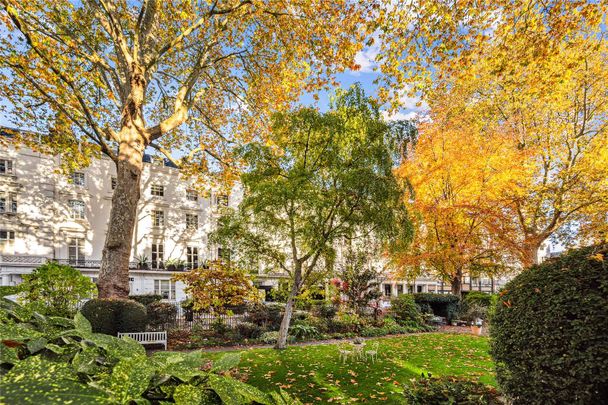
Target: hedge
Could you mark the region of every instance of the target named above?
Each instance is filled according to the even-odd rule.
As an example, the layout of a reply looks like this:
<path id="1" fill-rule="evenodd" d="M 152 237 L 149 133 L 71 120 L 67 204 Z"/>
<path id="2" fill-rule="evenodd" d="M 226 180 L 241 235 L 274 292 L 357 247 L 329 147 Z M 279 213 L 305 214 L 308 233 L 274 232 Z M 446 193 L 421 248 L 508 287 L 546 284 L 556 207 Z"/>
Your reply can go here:
<path id="1" fill-rule="evenodd" d="M 131 295 L 128 297 L 129 299 L 140 303 L 145 306 L 146 306 L 154 302 L 162 301 L 163 297 L 163 296 L 156 294 L 146 294 L 142 295 Z"/>
<path id="2" fill-rule="evenodd" d="M 419 293 L 413 295 L 415 301 L 421 308 L 427 305 L 431 307 L 435 315 L 444 317 L 449 321 L 455 320 L 459 309 L 459 297 L 455 295 L 451 294 L 420 293 Z"/>
<path id="3" fill-rule="evenodd" d="M 526 270 L 506 285 L 497 304 L 491 327 L 492 346 L 491 351 L 497 366 L 497 382 L 515 404 L 608 404 L 608 245 L 580 249 Z"/>
<path id="4" fill-rule="evenodd" d="M 142 332 L 146 330 L 147 320 L 147 315 L 146 308 L 141 304 L 133 300 L 121 299 L 93 299 L 86 302 L 82 307 L 81 312 L 90 323 L 94 332 L 99 333 L 103 333 L 116 336 L 118 332 Z"/>

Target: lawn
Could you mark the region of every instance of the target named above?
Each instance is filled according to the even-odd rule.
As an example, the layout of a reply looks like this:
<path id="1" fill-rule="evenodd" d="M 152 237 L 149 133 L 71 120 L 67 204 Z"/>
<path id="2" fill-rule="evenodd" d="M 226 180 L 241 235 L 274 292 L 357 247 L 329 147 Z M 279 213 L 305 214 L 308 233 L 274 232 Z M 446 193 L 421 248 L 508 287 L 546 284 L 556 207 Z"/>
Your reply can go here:
<path id="1" fill-rule="evenodd" d="M 337 345 L 318 345 L 291 347 L 281 352 L 271 349 L 251 349 L 243 351 L 239 372 L 246 381 L 263 390 L 276 390 L 280 387 L 298 397 L 305 403 L 402 403 L 403 385 L 424 373 L 430 372 L 435 376 L 448 375 L 463 376 L 495 386 L 493 364 L 488 353 L 489 346 L 487 338 L 468 335 L 430 333 L 402 337 L 380 338 L 378 362 L 352 361 L 343 364 L 339 361 Z M 217 358 L 218 353 L 212 353 L 208 358 Z"/>

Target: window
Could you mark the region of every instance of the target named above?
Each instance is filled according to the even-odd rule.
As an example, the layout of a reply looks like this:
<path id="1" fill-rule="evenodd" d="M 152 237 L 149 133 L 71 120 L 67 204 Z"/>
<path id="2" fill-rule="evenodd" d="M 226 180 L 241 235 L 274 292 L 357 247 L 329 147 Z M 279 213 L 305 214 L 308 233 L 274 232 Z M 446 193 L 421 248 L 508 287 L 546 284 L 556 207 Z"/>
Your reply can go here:
<path id="1" fill-rule="evenodd" d="M 0 213 L 16 213 L 17 211 L 17 202 L 16 195 L 12 194 L 7 196 L 3 194 L 0 194 Z"/>
<path id="2" fill-rule="evenodd" d="M 226 194 L 218 194 L 216 198 L 216 202 L 218 207 L 225 206 L 223 207 L 227 207 L 229 203 L 229 196 Z"/>
<path id="3" fill-rule="evenodd" d="M 199 267 L 198 261 L 199 261 L 198 251 L 198 247 L 187 247 L 187 267 L 190 269 L 194 269 Z"/>
<path id="4" fill-rule="evenodd" d="M 392 285 L 390 284 L 384 284 L 384 295 L 387 296 L 391 296 L 392 294 Z"/>
<path id="5" fill-rule="evenodd" d="M 111 177 L 111 189 L 114 190 L 116 189 L 117 183 L 117 178 L 115 177 Z"/>
<path id="6" fill-rule="evenodd" d="M 219 260 L 224 261 L 230 261 L 230 256 L 231 254 L 230 249 L 222 248 L 221 247 L 217 249 L 217 255 Z"/>
<path id="7" fill-rule="evenodd" d="M 174 300 L 175 298 L 175 284 L 172 280 L 167 280 L 156 279 L 154 282 L 154 293 L 160 295 L 165 299 L 169 299 Z"/>
<path id="8" fill-rule="evenodd" d="M 404 289 L 402 284 L 398 284 L 397 287 L 397 295 L 402 295 L 404 293 Z"/>
<path id="9" fill-rule="evenodd" d="M 13 243 L 15 240 L 15 233 L 14 231 L 6 230 L 0 230 L 0 245 L 7 245 Z"/>
<path id="10" fill-rule="evenodd" d="M 194 214 L 186 214 L 186 228 L 189 229 L 197 229 L 198 227 L 198 215 Z"/>
<path id="11" fill-rule="evenodd" d="M 194 190 L 187 190 L 186 192 L 186 196 L 188 201 L 197 201 L 198 199 L 198 193 Z"/>
<path id="12" fill-rule="evenodd" d="M 85 186 L 85 174 L 82 172 L 73 172 L 71 175 L 71 179 L 74 185 L 79 186 Z"/>
<path id="13" fill-rule="evenodd" d="M 70 213 L 70 217 L 74 219 L 84 219 L 85 217 L 85 205 L 83 201 L 79 200 L 69 200 Z"/>
<path id="14" fill-rule="evenodd" d="M 408 285 L 408 293 L 412 294 L 413 292 L 414 294 L 413 286 L 414 285 Z"/>
<path id="15" fill-rule="evenodd" d="M 160 210 L 152 210 L 151 214 L 152 220 L 152 226 L 157 227 L 163 227 L 164 225 L 164 211 Z"/>
<path id="16" fill-rule="evenodd" d="M 84 265 L 84 238 L 72 238 L 69 240 L 68 251 L 68 260 L 70 265 Z"/>
<path id="17" fill-rule="evenodd" d="M 156 184 L 152 184 L 151 189 L 151 194 L 152 196 L 156 196 L 163 197 L 164 195 L 164 186 L 162 185 Z"/>
<path id="18" fill-rule="evenodd" d="M 13 162 L 12 160 L 0 159 L 0 174 L 8 175 L 13 174 Z"/>
<path id="19" fill-rule="evenodd" d="M 417 293 L 422 293 L 423 291 L 423 286 L 421 285 L 419 285 L 415 288 L 417 289 Z"/>
<path id="20" fill-rule="evenodd" d="M 163 263 L 164 259 L 164 245 L 162 244 L 152 244 L 151 265 L 153 269 L 163 268 L 164 267 Z"/>

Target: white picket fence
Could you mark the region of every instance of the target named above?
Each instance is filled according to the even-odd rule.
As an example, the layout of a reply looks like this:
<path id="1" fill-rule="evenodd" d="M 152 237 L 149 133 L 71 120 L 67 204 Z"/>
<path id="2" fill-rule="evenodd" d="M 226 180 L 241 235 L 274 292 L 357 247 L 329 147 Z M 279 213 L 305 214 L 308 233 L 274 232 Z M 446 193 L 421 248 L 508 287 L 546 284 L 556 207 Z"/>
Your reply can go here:
<path id="1" fill-rule="evenodd" d="M 163 344 L 166 351 L 167 349 L 167 331 L 161 331 L 159 332 L 129 332 L 123 333 L 119 332 L 118 335 L 119 338 L 126 336 L 131 338 L 142 344 Z"/>

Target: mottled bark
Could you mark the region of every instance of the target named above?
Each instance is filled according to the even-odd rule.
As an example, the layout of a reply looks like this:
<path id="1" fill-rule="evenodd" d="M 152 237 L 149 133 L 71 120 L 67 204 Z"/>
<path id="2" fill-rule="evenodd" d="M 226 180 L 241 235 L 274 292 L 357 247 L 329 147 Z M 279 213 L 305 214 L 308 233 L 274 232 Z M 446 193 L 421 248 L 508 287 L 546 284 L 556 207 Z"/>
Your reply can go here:
<path id="1" fill-rule="evenodd" d="M 302 281 L 302 263 L 297 262 L 294 269 L 294 282 L 288 299 L 285 308 L 285 310 L 279 331 L 279 336 L 275 348 L 278 349 L 286 349 L 288 333 L 296 297 L 300 292 Z"/>
<path id="2" fill-rule="evenodd" d="M 453 275 L 450 280 L 451 286 L 451 293 L 459 297 L 461 297 L 462 287 L 462 271 L 463 270 L 459 269 Z"/>
<path id="3" fill-rule="evenodd" d="M 521 250 L 522 259 L 522 263 L 524 268 L 528 268 L 539 263 L 538 253 L 544 239 L 534 238 L 536 239 L 529 239 L 525 241 Z"/>

